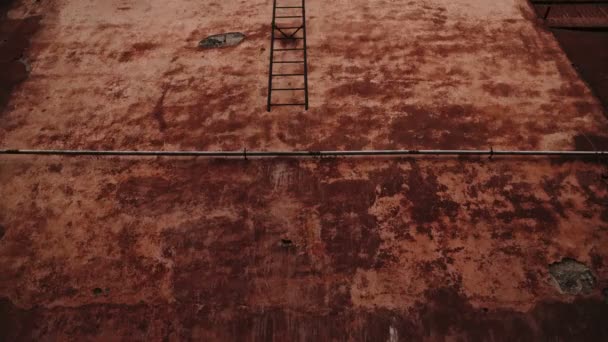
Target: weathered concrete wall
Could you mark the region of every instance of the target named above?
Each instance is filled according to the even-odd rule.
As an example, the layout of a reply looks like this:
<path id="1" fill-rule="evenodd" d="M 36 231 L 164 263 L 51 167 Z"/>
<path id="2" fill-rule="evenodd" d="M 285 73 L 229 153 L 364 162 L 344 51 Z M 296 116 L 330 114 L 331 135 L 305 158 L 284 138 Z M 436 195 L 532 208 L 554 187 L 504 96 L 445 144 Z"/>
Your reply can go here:
<path id="1" fill-rule="evenodd" d="M 441 340 L 444 336 L 476 340 L 537 339 L 606 340 L 604 289 L 607 285 L 608 186 L 606 165 L 598 161 L 569 161 L 550 159 L 458 159 L 446 158 L 211 161 L 184 159 L 5 158 L 0 159 L 0 226 L 0 292 L 1 336 L 7 339 L 180 340 L 188 339 L 289 340 Z M 11 12 L 12 18 L 42 13 L 41 29 L 34 37 L 28 53 L 32 68 L 30 77 L 13 92 L 8 108 L 0 116 L 0 142 L 2 147 L 65 148 L 164 149 L 471 148 L 604 148 L 607 121 L 598 102 L 578 77 L 550 33 L 536 26 L 525 1 L 502 1 L 490 4 L 477 1 L 309 1 L 311 111 L 281 109 L 265 112 L 271 1 L 206 1 L 94 2 L 59 0 L 41 4 L 27 3 Z M 589 295 L 562 295 L 549 272 L 549 264 L 571 257 L 588 266 L 598 282 Z M 243 32 L 248 38 L 235 48 L 198 50 L 200 38 L 228 31 Z M 282 246 L 281 239 L 292 240 L 292 246 Z"/>
<path id="2" fill-rule="evenodd" d="M 490 5 L 475 1 L 375 2 L 359 1 L 308 2 L 309 25 L 311 110 L 304 115 L 292 108 L 275 110 L 269 114 L 264 111 L 267 83 L 271 1 L 230 2 L 178 1 L 141 3 L 54 1 L 55 5 L 45 10 L 44 29 L 34 41 L 31 79 L 12 100 L 13 109 L 3 115 L 1 123 L 11 131 L 2 135 L 4 145 L 18 147 L 173 148 L 228 149 L 257 148 L 419 148 L 450 147 L 570 148 L 576 134 L 599 135 L 607 130 L 599 103 L 580 80 L 550 33 L 534 25 L 532 12 L 523 0 L 500 1 Z M 236 48 L 200 51 L 196 46 L 205 36 L 228 31 L 243 32 L 249 38 Z"/>
<path id="3" fill-rule="evenodd" d="M 282 340 L 308 336 L 384 340 L 392 329 L 397 336 L 433 339 L 441 335 L 492 337 L 542 339 L 554 336 L 594 339 L 607 336 L 603 321 L 608 306 L 598 297 L 606 281 L 606 243 L 608 187 L 596 164 L 534 160 L 437 160 L 209 161 L 143 161 L 71 159 L 36 161 L 14 159 L 2 160 L 2 221 L 7 233 L 0 242 L 1 293 L 23 310 L 13 316 L 8 332 L 39 338 L 58 336 L 110 336 L 196 338 L 215 336 Z M 568 256 L 589 265 L 599 282 L 589 297 L 561 295 L 549 274 L 549 264 Z M 293 247 L 281 247 L 281 239 L 291 239 Z"/>

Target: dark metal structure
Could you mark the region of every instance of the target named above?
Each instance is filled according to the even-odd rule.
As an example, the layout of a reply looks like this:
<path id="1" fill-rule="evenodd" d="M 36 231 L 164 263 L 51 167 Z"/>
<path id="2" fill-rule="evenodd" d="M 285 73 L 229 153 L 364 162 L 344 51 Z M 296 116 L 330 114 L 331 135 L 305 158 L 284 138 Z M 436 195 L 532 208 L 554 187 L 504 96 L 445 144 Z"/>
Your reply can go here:
<path id="1" fill-rule="evenodd" d="M 305 0 L 301 0 L 301 6 L 295 6 L 289 5 L 277 6 L 277 0 L 273 0 L 273 7 L 271 41 L 267 107 L 268 112 L 275 106 L 304 106 L 308 111 L 308 78 L 307 55 Z M 303 101 L 297 102 L 273 103 L 272 92 L 303 93 Z M 275 78 L 292 78 L 302 77 L 303 84 L 299 86 L 276 86 Z M 301 51 L 301 55 L 298 59 L 292 60 L 285 58 L 289 51 Z M 285 71 L 281 68 L 282 71 L 277 71 L 278 66 L 289 66 L 288 68 L 293 70 L 295 66 L 300 66 L 297 71 Z M 282 56 L 275 60 L 275 52 Z M 295 23 L 293 22 L 300 18 L 299 22 Z M 277 26 L 277 20 L 281 24 Z M 301 36 L 297 35 L 301 32 Z"/>
<path id="2" fill-rule="evenodd" d="M 604 29 L 608 28 L 608 0 L 530 0 L 534 6 L 538 16 L 545 21 L 546 25 L 552 28 L 597 29 Z"/>

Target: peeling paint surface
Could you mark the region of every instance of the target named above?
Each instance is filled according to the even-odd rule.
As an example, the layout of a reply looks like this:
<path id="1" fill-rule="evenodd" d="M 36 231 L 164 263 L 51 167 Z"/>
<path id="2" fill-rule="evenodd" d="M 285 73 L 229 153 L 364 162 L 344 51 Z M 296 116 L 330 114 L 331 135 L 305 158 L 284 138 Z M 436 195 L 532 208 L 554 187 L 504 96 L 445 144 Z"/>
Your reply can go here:
<path id="1" fill-rule="evenodd" d="M 606 340 L 608 307 L 601 291 L 608 286 L 608 169 L 605 161 L 540 158 L 385 158 L 237 160 L 1 157 L 0 168 L 0 340 L 357 340 L 380 341 L 417 340 Z M 18 1 L 9 15 L 12 20 L 41 14 L 40 28 L 31 39 L 27 54 L 31 67 L 30 76 L 13 90 L 7 107 L 0 115 L 0 146 L 21 148 L 168 149 L 386 149 L 413 148 L 608 149 L 608 122 L 597 99 L 579 78 L 550 32 L 536 25 L 533 11 L 524 0 L 507 0 L 490 3 L 468 0 L 386 1 L 307 1 L 311 110 L 280 108 L 265 112 L 271 1 L 56 1 Z M 557 291 L 548 266 L 566 258 L 577 260 L 591 268 L 596 284 L 588 294 L 572 295 Z M 199 50 L 196 46 L 201 37 L 229 31 L 243 32 L 248 38 L 231 49 Z"/>

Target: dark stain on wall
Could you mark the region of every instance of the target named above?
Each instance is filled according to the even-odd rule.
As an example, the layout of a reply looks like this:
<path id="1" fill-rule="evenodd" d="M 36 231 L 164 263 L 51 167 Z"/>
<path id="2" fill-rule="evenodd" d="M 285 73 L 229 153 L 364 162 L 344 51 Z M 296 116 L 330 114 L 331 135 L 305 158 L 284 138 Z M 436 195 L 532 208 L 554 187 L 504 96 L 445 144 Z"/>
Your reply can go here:
<path id="1" fill-rule="evenodd" d="M 34 16 L 23 19 L 10 19 L 6 18 L 6 11 L 9 9 L 11 1 L 0 1 L 0 71 L 0 111 L 1 114 L 8 103 L 12 92 L 15 86 L 24 81 L 28 77 L 29 68 L 26 56 L 26 51 L 29 46 L 30 39 L 40 27 L 41 16 Z"/>
<path id="2" fill-rule="evenodd" d="M 428 291 L 416 307 L 407 312 L 383 309 L 368 310 L 362 309 L 325 312 L 295 313 L 278 308 L 268 308 L 262 311 L 255 311 L 245 307 L 232 313 L 228 318 L 193 303 L 178 302 L 172 305 L 135 304 L 93 304 L 75 308 L 65 307 L 20 309 L 6 298 L 0 298 L 0 340 L 37 340 L 46 338 L 45 331 L 53 331 L 56 337 L 78 336 L 91 338 L 108 337 L 107 332 L 120 339 L 141 340 L 154 336 L 160 340 L 187 339 L 266 341 L 289 340 L 349 340 L 370 341 L 403 340 L 440 339 L 450 336 L 458 340 L 479 341 L 493 340 L 502 341 L 527 340 L 577 340 L 602 341 L 608 339 L 608 326 L 603 321 L 608 313 L 608 306 L 600 299 L 578 298 L 570 303 L 549 301 L 539 303 L 527 312 L 481 308 L 475 307 L 452 286 Z"/>

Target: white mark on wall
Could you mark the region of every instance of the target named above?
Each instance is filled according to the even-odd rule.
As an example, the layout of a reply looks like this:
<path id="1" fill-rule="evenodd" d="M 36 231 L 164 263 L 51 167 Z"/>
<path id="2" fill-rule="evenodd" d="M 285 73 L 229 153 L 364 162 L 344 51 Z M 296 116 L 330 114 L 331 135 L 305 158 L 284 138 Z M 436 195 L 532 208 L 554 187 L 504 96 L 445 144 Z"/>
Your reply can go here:
<path id="1" fill-rule="evenodd" d="M 397 342 L 399 341 L 397 329 L 392 326 L 389 326 L 389 336 L 387 342 Z"/>

